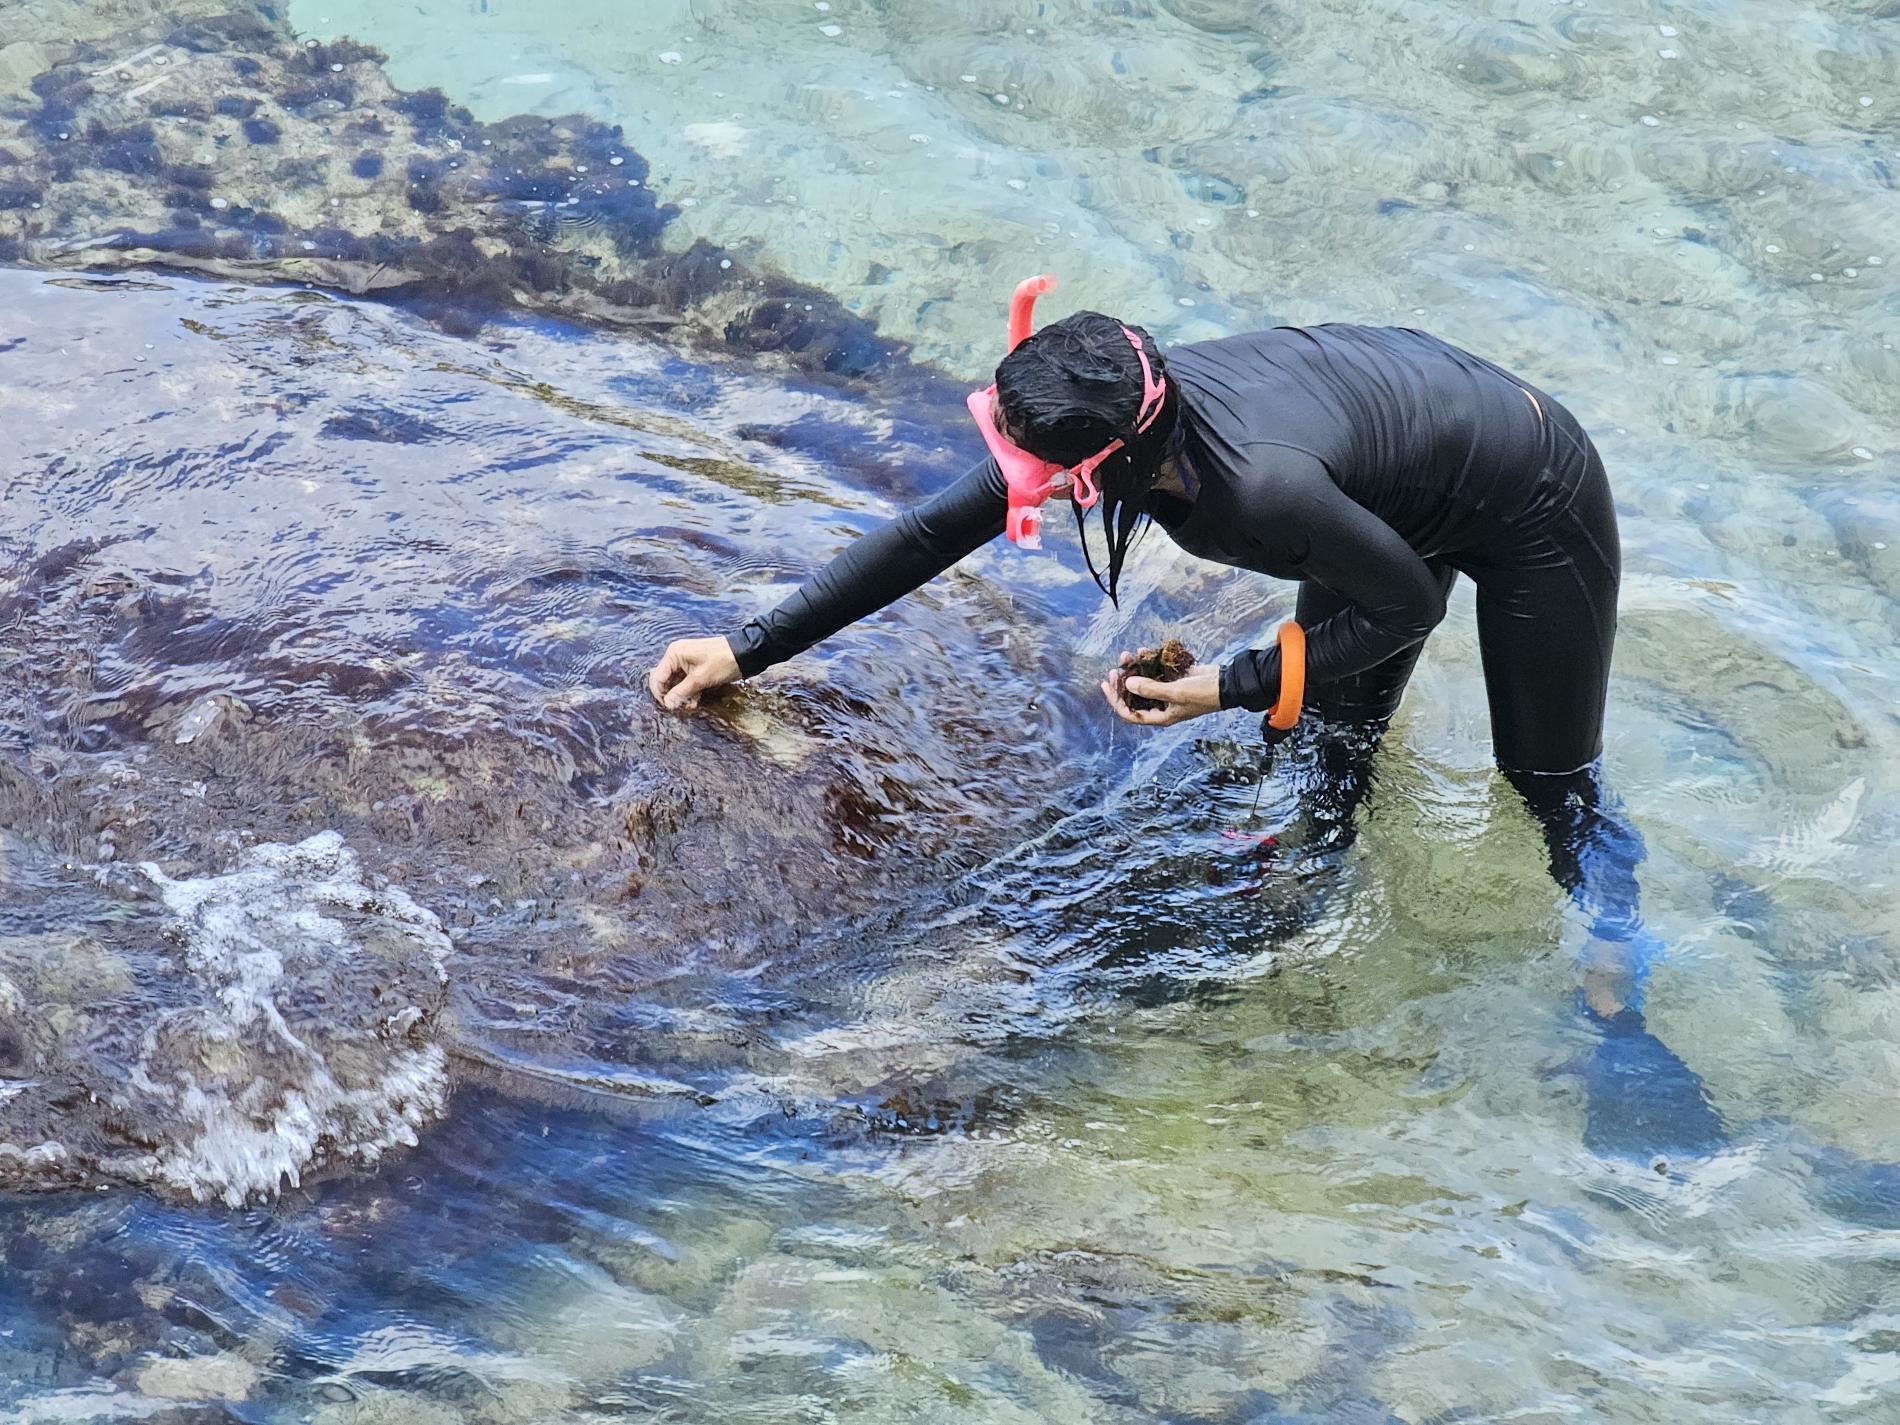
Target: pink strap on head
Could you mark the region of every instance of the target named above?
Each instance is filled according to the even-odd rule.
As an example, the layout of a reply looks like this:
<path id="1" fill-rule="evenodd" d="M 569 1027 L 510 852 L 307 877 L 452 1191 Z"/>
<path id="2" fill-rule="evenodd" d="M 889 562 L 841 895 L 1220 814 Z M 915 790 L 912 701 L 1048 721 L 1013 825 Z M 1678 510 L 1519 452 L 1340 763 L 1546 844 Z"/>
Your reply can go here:
<path id="1" fill-rule="evenodd" d="M 1145 432 L 1161 412 L 1166 386 L 1155 377 L 1139 337 L 1130 329 L 1122 327 L 1124 334 L 1136 350 L 1143 374 L 1143 396 L 1137 414 L 1135 434 Z M 1071 472 L 1076 488 L 1073 501 L 1083 509 L 1093 508 L 1101 496 L 1093 480 L 1094 472 L 1106 459 L 1124 446 L 1124 441 L 1118 437 L 1108 445 L 1073 468 Z"/>
<path id="2" fill-rule="evenodd" d="M 1100 492 L 1093 480 L 1094 468 L 1121 444 L 1119 440 L 1099 454 L 1071 470 L 1072 488 L 1071 498 L 1074 504 L 1083 509 L 1092 509 L 1100 499 Z"/>
<path id="3" fill-rule="evenodd" d="M 1155 377 L 1141 342 L 1136 333 L 1125 326 L 1121 329 L 1137 353 L 1143 375 L 1143 393 L 1135 428 L 1136 433 L 1143 433 L 1159 415 L 1165 393 L 1165 385 Z"/>

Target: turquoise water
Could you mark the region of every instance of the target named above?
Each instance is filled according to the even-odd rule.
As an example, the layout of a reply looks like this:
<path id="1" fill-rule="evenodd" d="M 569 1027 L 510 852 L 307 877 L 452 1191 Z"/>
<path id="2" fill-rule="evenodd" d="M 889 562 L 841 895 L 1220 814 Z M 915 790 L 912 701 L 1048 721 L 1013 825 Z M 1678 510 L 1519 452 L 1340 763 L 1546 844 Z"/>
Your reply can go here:
<path id="1" fill-rule="evenodd" d="M 1885 1421 L 1900 1418 L 1895 837 L 1900 543 L 1898 19 L 1880 5 L 546 4 L 295 5 L 210 41 L 211 5 L 0 8 L 0 349 L 8 577 L 0 1149 L 7 1216 L 0 1420 Z M 1384 320 L 1429 328 L 1520 370 L 1569 404 L 1599 439 L 1620 502 L 1627 567 L 1606 764 L 1649 844 L 1643 910 L 1671 950 L 1649 992 L 1650 1025 L 1708 1084 L 1728 1145 L 1656 1167 L 1583 1147 L 1585 1033 L 1567 1010 L 1584 932 L 1547 878 L 1537 832 L 1493 774 L 1468 593 L 1430 644 L 1351 848 L 1309 839 L 1317 767 L 1296 748 L 1255 796 L 1246 721 L 1141 735 L 1088 700 L 1113 651 L 1166 630 L 1207 651 L 1248 646 L 1292 594 L 1145 543 L 1121 614 L 1092 595 L 1068 536 L 1043 560 L 998 550 L 697 721 L 662 719 L 637 689 L 657 648 L 772 603 L 825 552 L 973 458 L 955 395 L 994 362 L 1006 290 L 1034 269 L 1061 273 L 1055 309 L 1092 304 L 1179 341 L 1277 321 Z M 515 257 L 489 285 L 399 248 L 462 226 Z M 524 112 L 569 135 L 511 190 L 459 186 L 485 145 L 527 168 Z M 822 332 L 773 345 L 731 333 L 766 289 Z M 411 96 L 432 85 L 472 112 L 466 127 Z M 1221 834 L 1244 823 L 1281 838 L 1271 856 Z"/>

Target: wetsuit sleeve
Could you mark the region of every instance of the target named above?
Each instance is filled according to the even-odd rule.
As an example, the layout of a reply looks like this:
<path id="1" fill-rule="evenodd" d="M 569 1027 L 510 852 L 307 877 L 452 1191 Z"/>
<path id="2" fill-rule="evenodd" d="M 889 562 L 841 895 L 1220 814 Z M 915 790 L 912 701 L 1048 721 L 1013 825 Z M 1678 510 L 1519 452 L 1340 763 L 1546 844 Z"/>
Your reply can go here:
<path id="1" fill-rule="evenodd" d="M 1289 447 L 1265 446 L 1251 451 L 1269 467 L 1274 478 L 1263 483 L 1265 508 L 1244 512 L 1266 546 L 1264 562 L 1297 578 L 1312 579 L 1348 602 L 1346 608 L 1307 631 L 1307 683 L 1311 686 L 1364 671 L 1424 638 L 1445 616 L 1445 596 L 1439 581 L 1410 545 L 1385 522 L 1343 494 L 1316 455 Z M 1242 653 L 1221 670 L 1221 705 L 1265 712 L 1279 696 L 1280 656 L 1277 647 Z"/>
<path id="2" fill-rule="evenodd" d="M 749 677 L 792 656 L 914 590 L 1002 532 L 1007 510 L 1007 485 L 993 460 L 986 459 L 936 496 L 852 542 L 773 611 L 752 620 L 728 637 L 742 676 Z"/>

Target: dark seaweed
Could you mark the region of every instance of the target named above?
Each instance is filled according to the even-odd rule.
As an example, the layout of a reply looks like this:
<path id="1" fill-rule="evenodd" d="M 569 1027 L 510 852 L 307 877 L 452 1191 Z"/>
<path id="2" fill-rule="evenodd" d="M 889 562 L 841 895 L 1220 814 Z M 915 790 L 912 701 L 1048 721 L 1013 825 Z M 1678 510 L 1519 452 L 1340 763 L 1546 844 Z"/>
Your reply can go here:
<path id="1" fill-rule="evenodd" d="M 323 82 L 300 86 L 285 91 L 278 99 L 285 110 L 302 115 L 327 103 L 332 103 L 342 108 L 349 108 L 355 101 L 354 87 L 343 75 L 331 75 Z"/>
<path id="2" fill-rule="evenodd" d="M 256 15 L 237 11 L 230 14 L 193 21 L 174 29 L 167 38 L 167 43 L 198 53 L 212 53 L 233 48 L 267 49 L 274 46 L 279 38 L 277 32 Z"/>
<path id="3" fill-rule="evenodd" d="M 1187 675 L 1194 663 L 1194 655 L 1178 639 L 1168 638 L 1155 650 L 1147 650 L 1126 667 L 1127 675 L 1165 682 L 1175 681 Z M 1158 710 L 1167 706 L 1163 702 L 1126 692 L 1125 697 L 1129 707 L 1138 710 Z"/>
<path id="4" fill-rule="evenodd" d="M 320 436 L 327 438 L 402 444 L 426 444 L 452 439 L 447 430 L 418 416 L 398 410 L 364 407 L 331 417 L 320 427 Z"/>
<path id="5" fill-rule="evenodd" d="M 33 79 L 31 88 L 41 101 L 40 107 L 26 120 L 29 130 L 48 143 L 66 142 L 78 127 L 78 106 L 93 96 L 94 87 L 78 74 L 50 71 Z"/>
<path id="6" fill-rule="evenodd" d="M 426 142 L 443 142 L 451 138 L 465 137 L 476 125 L 469 109 L 452 104 L 441 90 L 432 88 L 404 95 L 392 102 L 392 108 L 408 117 L 416 127 L 418 138 Z"/>
<path id="7" fill-rule="evenodd" d="M 427 158 L 417 157 L 411 159 L 407 168 L 408 181 L 407 200 L 410 208 L 423 213 L 437 213 L 443 211 L 446 205 L 439 189 L 443 171 L 441 165 Z"/>
<path id="8" fill-rule="evenodd" d="M 747 270 L 719 246 L 702 241 L 680 253 L 665 253 L 662 235 L 678 212 L 647 185 L 650 167 L 618 126 L 577 115 L 553 119 L 523 115 L 486 125 L 435 89 L 385 98 L 344 116 L 381 53 L 353 42 L 286 48 L 284 35 L 253 13 L 182 26 L 172 41 L 203 53 L 220 53 L 236 79 L 189 103 L 237 122 L 250 147 L 285 143 L 296 124 L 316 125 L 318 140 L 349 142 L 341 157 L 359 183 L 388 183 L 392 157 L 401 157 L 407 206 L 440 229 L 429 236 L 353 233 L 340 223 L 302 229 L 278 212 L 210 207 L 219 178 L 209 166 L 164 161 L 159 135 L 148 122 L 123 126 L 82 116 L 99 110 L 86 66 L 109 56 L 64 65 L 32 81 L 37 104 L 26 125 L 42 147 L 5 168 L 35 165 L 0 187 L 0 212 L 47 202 L 46 183 L 71 181 L 88 168 L 107 168 L 154 180 L 150 198 L 164 215 L 157 226 L 120 225 L 124 250 L 239 262 L 307 254 L 349 265 L 386 296 L 462 332 L 521 302 L 556 306 L 581 296 L 588 311 L 640 320 L 685 312 L 716 294 L 744 291 L 743 305 L 719 329 L 725 345 L 738 352 L 780 354 L 808 373 L 855 378 L 900 370 L 905 351 L 823 291 Z M 331 167 L 319 156 L 286 159 L 234 188 L 254 191 L 263 172 L 279 192 L 323 190 Z M 24 249 L 23 232 L 6 237 L 8 255 Z M 591 234 L 585 250 L 568 240 L 579 229 Z M 598 251 L 603 238 L 620 263 Z"/>
<path id="9" fill-rule="evenodd" d="M 288 159 L 279 164 L 274 173 L 274 181 L 287 188 L 312 187 L 323 187 L 328 177 L 328 165 L 325 159 L 313 155 Z"/>
<path id="10" fill-rule="evenodd" d="M 85 136 L 86 155 L 95 166 L 133 174 L 158 172 L 164 165 L 156 134 L 149 122 L 114 131 L 96 119 L 88 124 Z"/>
<path id="11" fill-rule="evenodd" d="M 177 95 L 167 96 L 155 96 L 150 105 L 150 112 L 157 117 L 183 118 L 201 122 L 208 121 L 211 116 L 211 108 L 198 99 Z"/>

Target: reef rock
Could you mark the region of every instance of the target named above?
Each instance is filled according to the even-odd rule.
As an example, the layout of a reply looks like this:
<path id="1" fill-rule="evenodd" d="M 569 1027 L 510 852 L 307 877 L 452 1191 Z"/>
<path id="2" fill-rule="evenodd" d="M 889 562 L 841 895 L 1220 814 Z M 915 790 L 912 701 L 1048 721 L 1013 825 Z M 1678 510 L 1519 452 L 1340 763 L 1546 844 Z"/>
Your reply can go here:
<path id="1" fill-rule="evenodd" d="M 174 1195 L 236 1201 L 386 1154 L 411 1140 L 465 1074 L 535 1096 L 688 1105 L 715 1095 L 787 1026 L 848 1000 L 969 870 L 1048 823 L 1066 729 L 1081 726 L 1060 646 L 981 578 L 982 562 L 688 718 L 659 710 L 643 672 L 672 636 L 733 628 L 881 513 L 879 500 L 837 477 L 860 459 L 941 471 L 945 459 L 848 394 L 680 357 L 647 341 L 525 321 L 475 342 L 383 306 L 291 290 L 0 272 L 14 337 L 0 358 L 19 497 L 0 516 L 12 562 L 0 584 L 0 817 L 17 941 L 0 953 L 0 1186 L 137 1183 Z M 1024 789 L 1020 748 L 1051 747 L 1051 773 Z"/>
<path id="2" fill-rule="evenodd" d="M 757 272 L 707 242 L 669 253 L 659 237 L 677 211 L 649 189 L 647 163 L 616 127 L 582 115 L 480 123 L 438 91 L 400 92 L 387 80 L 379 51 L 351 42 L 301 41 L 266 8 L 219 13 L 125 5 L 107 41 L 20 40 L 0 51 L 0 260 L 69 267 L 163 266 L 255 280 L 296 280 L 349 292 L 412 296 L 445 321 L 471 329 L 508 304 L 620 325 L 669 330 L 702 346 L 781 355 L 806 371 L 861 375 L 893 366 L 904 352 L 821 291 Z"/>
<path id="3" fill-rule="evenodd" d="M 448 941 L 434 917 L 398 889 L 366 875 L 338 834 L 325 832 L 294 846 L 258 845 L 225 874 L 177 881 L 147 866 L 164 914 L 124 920 L 101 939 L 52 935 L 0 944 L 0 1004 L 5 1010 L 6 1079 L 0 1086 L 0 1180 L 51 1183 L 107 1179 L 235 1204 L 299 1181 L 305 1170 L 329 1162 L 372 1162 L 389 1148 L 414 1143 L 417 1127 L 441 1112 L 446 1088 L 444 1053 L 430 1035 L 445 994 Z"/>

